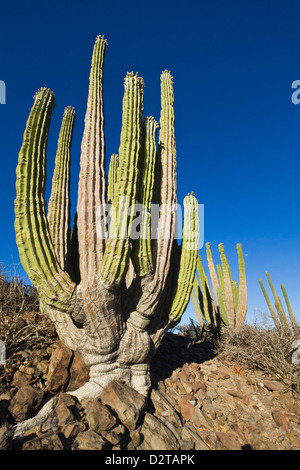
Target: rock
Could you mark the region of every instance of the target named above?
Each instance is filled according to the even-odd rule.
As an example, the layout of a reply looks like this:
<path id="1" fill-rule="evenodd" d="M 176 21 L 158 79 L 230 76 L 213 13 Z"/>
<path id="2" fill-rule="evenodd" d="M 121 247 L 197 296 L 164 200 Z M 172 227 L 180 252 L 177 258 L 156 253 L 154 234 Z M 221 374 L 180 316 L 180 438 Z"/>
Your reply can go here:
<path id="1" fill-rule="evenodd" d="M 200 435 L 195 431 L 197 430 L 190 428 L 187 424 L 183 426 L 181 435 L 184 442 L 189 442 L 192 447 L 190 448 L 197 450 L 210 450 L 208 446 L 206 444 L 202 439 Z"/>
<path id="2" fill-rule="evenodd" d="M 195 410 L 195 406 L 191 404 L 191 403 L 184 399 L 180 399 L 179 403 L 181 414 L 185 421 L 189 421 L 193 414 Z"/>
<path id="3" fill-rule="evenodd" d="M 23 443 L 22 448 L 22 450 L 64 450 L 63 444 L 56 433 L 52 431 L 40 435 Z"/>
<path id="4" fill-rule="evenodd" d="M 115 426 L 117 421 L 115 416 L 108 407 L 103 404 L 99 402 L 100 401 L 96 399 L 88 402 L 85 408 L 86 418 L 90 429 L 91 429 L 98 433 L 109 430 Z"/>
<path id="5" fill-rule="evenodd" d="M 226 432 L 216 431 L 215 433 L 216 435 L 219 439 L 224 447 L 229 450 L 240 450 L 243 448 L 237 439 L 237 438 L 228 432 Z"/>
<path id="6" fill-rule="evenodd" d="M 33 387 L 29 385 L 25 385 L 20 388 L 16 394 L 12 399 L 9 406 L 9 411 L 15 420 L 19 422 L 31 417 L 36 413 L 40 406 L 45 393 L 39 389 Z"/>
<path id="7" fill-rule="evenodd" d="M 110 406 L 116 413 L 122 423 L 129 431 L 133 431 L 136 427 L 141 418 L 144 413 L 147 401 L 145 397 L 124 383 L 119 381 L 113 381 L 102 391 L 101 398 L 101 402 L 106 405 Z"/>
<path id="8" fill-rule="evenodd" d="M 73 391 L 79 388 L 85 384 L 89 379 L 89 373 L 90 369 L 85 363 L 82 357 L 79 353 L 75 352 L 71 365 L 70 370 L 70 376 L 67 388 L 67 391 Z"/>
<path id="9" fill-rule="evenodd" d="M 13 386 L 19 389 L 20 388 L 25 385 L 29 385 L 29 380 L 27 380 L 23 374 L 19 370 L 14 373 L 12 384 Z"/>
<path id="10" fill-rule="evenodd" d="M 65 425 L 67 423 L 73 420 L 74 420 L 74 416 L 73 412 L 76 405 L 76 403 L 75 398 L 68 394 L 61 392 L 58 397 L 58 400 L 55 408 L 56 418 L 57 416 L 58 425 L 61 427 Z"/>
<path id="11" fill-rule="evenodd" d="M 126 438 L 126 434 L 128 434 L 128 432 L 125 427 L 121 424 L 119 424 L 119 425 L 115 427 L 110 431 L 102 431 L 101 434 L 105 439 L 107 441 L 113 445 L 113 446 L 126 444 L 125 443 Z M 131 433 L 138 433 L 137 429 Z"/>
<path id="12" fill-rule="evenodd" d="M 144 419 L 143 423 L 141 427 L 141 444 L 137 446 L 137 450 L 179 450 L 180 446 L 179 442 L 169 428 L 163 424 L 160 420 L 149 413 L 146 413 Z"/>
<path id="13" fill-rule="evenodd" d="M 78 434 L 75 440 L 73 445 L 73 449 L 78 450 L 104 450 L 108 448 L 108 444 L 106 440 L 94 431 L 90 430 L 86 430 L 88 431 L 81 432 Z"/>
<path id="14" fill-rule="evenodd" d="M 9 430 L 8 427 L 7 423 L 0 428 L 0 450 L 12 450 L 12 431 Z"/>
<path id="15" fill-rule="evenodd" d="M 190 419 L 191 423 L 197 428 L 210 428 L 212 424 L 212 422 L 209 422 L 202 412 L 199 407 L 195 407 L 194 411 Z"/>
<path id="16" fill-rule="evenodd" d="M 80 433 L 86 430 L 86 426 L 84 422 L 78 421 L 71 421 L 62 426 L 62 428 L 61 430 L 65 437 L 67 439 L 71 437 L 75 436 Z"/>
<path id="17" fill-rule="evenodd" d="M 284 384 L 281 383 L 277 381 L 265 380 L 264 379 L 263 384 L 268 390 L 273 391 L 277 391 L 279 392 L 284 390 L 285 388 Z"/>
<path id="18" fill-rule="evenodd" d="M 287 415 L 278 410 L 273 410 L 272 412 L 272 416 L 277 425 L 277 426 L 281 426 L 285 431 L 288 431 L 289 429 L 289 420 Z"/>
<path id="19" fill-rule="evenodd" d="M 58 341 L 54 350 L 51 356 L 46 382 L 47 390 L 53 392 L 64 391 L 67 387 L 69 379 L 69 373 L 68 369 L 72 358 L 72 352 L 68 347 L 64 346 L 62 342 Z"/>

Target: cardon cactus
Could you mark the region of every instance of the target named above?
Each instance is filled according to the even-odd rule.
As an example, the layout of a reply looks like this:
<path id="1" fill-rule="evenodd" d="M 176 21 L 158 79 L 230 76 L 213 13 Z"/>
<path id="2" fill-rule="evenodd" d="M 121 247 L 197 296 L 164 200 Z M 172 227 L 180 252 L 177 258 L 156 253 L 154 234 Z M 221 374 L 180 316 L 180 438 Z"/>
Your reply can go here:
<path id="1" fill-rule="evenodd" d="M 149 364 L 165 333 L 178 323 L 188 303 L 192 289 L 198 253 L 198 202 L 192 194 L 184 198 L 184 215 L 182 245 L 178 246 L 175 234 L 177 195 L 176 148 L 174 131 L 173 84 L 170 72 L 164 71 L 161 75 L 161 110 L 158 149 L 156 143 L 157 122 L 151 117 L 143 118 L 144 81 L 137 74 L 127 73 L 124 84 L 122 127 L 118 154 L 113 154 L 106 178 L 103 100 L 103 64 L 107 42 L 101 35 L 96 40 L 93 52 L 84 132 L 82 140 L 77 211 L 71 232 L 70 225 L 70 199 L 69 195 L 70 149 L 75 113 L 73 108 L 66 108 L 60 133 L 50 200 L 47 214 L 44 196 L 46 177 L 46 149 L 51 115 L 55 104 L 54 94 L 44 87 L 37 92 L 27 123 L 18 161 L 15 208 L 15 229 L 21 262 L 39 293 L 41 309 L 52 319 L 62 342 L 73 350 L 80 352 L 90 368 L 90 381 L 72 394 L 82 400 L 100 396 L 103 388 L 112 380 L 122 380 L 145 396 L 150 386 Z M 152 237 L 151 203 L 155 200 L 160 208 L 155 237 Z M 131 236 L 136 225 L 134 210 L 136 206 L 145 210 L 140 223 L 140 237 Z M 110 225 L 106 212 L 110 202 Z"/>
<path id="2" fill-rule="evenodd" d="M 282 303 L 280 298 L 277 293 L 272 282 L 268 271 L 265 271 L 268 281 L 268 282 L 274 297 L 276 311 L 274 309 L 264 286 L 261 278 L 259 279 L 259 283 L 268 306 L 273 320 L 275 325 L 278 330 L 283 329 L 286 331 L 291 331 L 292 335 L 299 336 L 300 330 L 297 324 L 293 311 L 291 307 L 290 302 L 283 284 L 281 284 L 281 288 L 287 307 L 290 321 L 288 321 L 288 317 L 285 311 Z"/>
<path id="3" fill-rule="evenodd" d="M 228 261 L 225 255 L 223 243 L 219 244 L 219 248 L 221 263 L 215 268 L 210 247 L 210 243 L 206 243 L 207 261 L 211 280 L 212 290 L 211 292 L 208 278 L 205 273 L 200 255 L 198 256 L 197 265 L 198 280 L 195 274 L 194 287 L 192 294 L 192 298 L 196 315 L 201 325 L 209 325 L 218 328 L 225 326 L 229 326 L 235 329 L 240 329 L 244 323 L 247 311 L 247 289 L 244 259 L 241 244 L 236 245 L 238 255 L 239 271 L 239 283 L 232 280 L 231 274 Z"/>

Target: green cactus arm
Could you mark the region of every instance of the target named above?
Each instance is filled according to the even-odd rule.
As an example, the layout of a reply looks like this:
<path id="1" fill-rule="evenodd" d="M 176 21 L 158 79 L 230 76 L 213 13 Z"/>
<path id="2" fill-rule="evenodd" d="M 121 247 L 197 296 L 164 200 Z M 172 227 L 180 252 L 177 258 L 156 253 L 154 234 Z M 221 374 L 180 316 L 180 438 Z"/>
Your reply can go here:
<path id="1" fill-rule="evenodd" d="M 228 317 L 227 316 L 226 307 L 224 299 L 224 294 L 220 286 L 217 290 L 218 307 L 220 316 L 223 323 L 227 326 L 229 325 Z"/>
<path id="2" fill-rule="evenodd" d="M 299 333 L 299 329 L 295 318 L 291 307 L 289 299 L 286 292 L 285 288 L 283 284 L 281 284 L 281 289 L 283 293 L 288 310 L 289 315 L 293 331 L 294 331 L 295 335 L 298 335 Z"/>
<path id="3" fill-rule="evenodd" d="M 280 322 L 279 322 L 275 311 L 268 296 L 262 281 L 262 279 L 259 279 L 259 283 L 266 301 L 268 306 L 273 320 L 275 325 L 278 330 L 280 329 Z"/>
<path id="4" fill-rule="evenodd" d="M 141 77 L 128 73 L 124 81 L 123 112 L 121 138 L 119 150 L 119 163 L 116 190 L 116 196 L 113 202 L 113 209 L 114 213 L 112 217 L 109 239 L 107 243 L 101 269 L 101 278 L 105 286 L 109 287 L 119 285 L 125 277 L 129 262 L 129 256 L 130 242 L 129 238 L 133 216 L 129 214 L 129 210 L 137 201 L 138 191 L 139 161 L 141 142 L 141 127 L 143 107 L 143 93 L 144 83 Z"/>
<path id="5" fill-rule="evenodd" d="M 172 75 L 166 70 L 161 73 L 161 112 L 160 117 L 159 150 L 160 172 L 161 179 L 160 200 L 161 208 L 157 231 L 156 258 L 156 266 L 154 284 L 154 292 L 151 293 L 152 299 L 159 296 L 159 292 L 164 289 L 165 284 L 170 265 L 172 246 L 175 230 L 177 198 L 177 178 L 176 171 L 177 167 L 176 160 L 176 145 L 174 127 L 175 120 L 174 111 L 174 97 Z"/>
<path id="6" fill-rule="evenodd" d="M 194 277 L 193 288 L 193 293 L 198 306 L 197 310 L 196 311 L 195 309 L 196 315 L 198 310 L 200 316 L 201 316 L 203 322 L 204 318 L 203 312 L 204 310 L 203 295 L 200 288 L 199 282 L 196 275 L 197 271 L 197 269 L 196 268 L 195 279 Z"/>
<path id="7" fill-rule="evenodd" d="M 245 321 L 248 306 L 247 295 L 247 285 L 246 280 L 245 263 L 243 255 L 242 248 L 241 244 L 237 244 L 236 248 L 237 248 L 238 257 L 239 271 L 238 301 L 236 309 L 235 307 L 236 317 L 236 327 L 237 329 L 241 328 Z"/>
<path id="8" fill-rule="evenodd" d="M 223 242 L 219 244 L 219 249 L 222 267 L 223 272 L 224 292 L 224 299 L 226 311 L 227 318 L 230 326 L 235 327 L 235 317 L 234 302 L 232 288 L 232 284 L 231 275 L 228 262 L 225 255 Z"/>
<path id="9" fill-rule="evenodd" d="M 220 286 L 221 290 L 223 293 L 224 296 L 224 282 L 222 269 L 220 264 L 217 265 L 217 270 L 219 278 Z"/>
<path id="10" fill-rule="evenodd" d="M 239 292 L 238 283 L 237 281 L 232 281 L 232 288 L 234 301 L 235 311 L 237 310 L 238 304 L 238 296 Z"/>
<path id="11" fill-rule="evenodd" d="M 69 310 L 69 302 L 75 287 L 68 274 L 61 269 L 52 243 L 46 213 L 46 205 L 44 197 L 46 178 L 46 150 L 51 116 L 55 103 L 54 95 L 50 90 L 43 88 L 37 92 L 26 126 L 16 173 L 15 225 L 16 239 L 21 261 L 29 277 L 37 289 L 42 300 L 47 304 L 55 309 Z"/>
<path id="12" fill-rule="evenodd" d="M 205 321 L 210 325 L 211 321 L 209 313 L 208 303 L 207 292 L 207 288 L 206 284 L 207 280 L 200 255 L 198 255 L 197 262 L 197 270 L 198 272 L 201 289 L 202 294 L 203 298 L 203 313 Z"/>
<path id="13" fill-rule="evenodd" d="M 192 195 L 190 196 L 186 196 L 184 200 L 184 219 L 182 245 L 181 252 L 179 273 L 176 287 L 173 294 L 170 304 L 169 320 L 172 325 L 176 325 L 180 320 L 186 308 L 190 298 L 194 281 L 198 255 L 199 245 L 199 230 L 198 207 L 197 199 Z"/>
<path id="14" fill-rule="evenodd" d="M 271 289 L 275 300 L 275 305 L 280 321 L 282 326 L 285 330 L 289 330 L 289 327 L 285 312 L 283 308 L 280 300 L 276 292 L 270 277 L 269 273 L 266 270 L 266 275 Z"/>
<path id="15" fill-rule="evenodd" d="M 132 258 L 136 273 L 141 277 L 153 272 L 153 265 L 151 245 L 151 206 L 154 182 L 154 175 L 156 152 L 156 133 L 158 124 L 153 117 L 148 117 L 143 120 L 142 133 L 143 137 L 142 142 L 142 167 L 139 194 L 139 202 L 142 212 L 141 217 L 139 238 L 134 242 Z"/>
<path id="16" fill-rule="evenodd" d="M 199 304 L 197 301 L 196 297 L 195 290 L 193 289 L 191 294 L 193 306 L 195 311 L 196 316 L 201 326 L 205 325 L 204 324 L 204 321 L 200 312 L 201 312 Z"/>
<path id="17" fill-rule="evenodd" d="M 154 191 L 155 200 L 160 206 L 160 213 L 157 228 L 157 239 L 155 240 L 154 253 L 155 253 L 153 261 L 155 268 L 153 275 L 145 276 L 145 281 L 143 285 L 143 292 L 137 307 L 138 311 L 148 316 L 152 315 L 159 302 L 165 286 L 170 268 L 173 242 L 175 232 L 177 200 L 176 149 L 174 126 L 174 97 L 172 76 L 168 70 L 161 73 L 161 108 L 160 121 L 159 144 L 157 155 L 155 171 L 155 187 L 158 191 Z"/>
<path id="18" fill-rule="evenodd" d="M 78 218 L 77 225 L 78 229 L 79 251 L 79 257 L 81 278 L 83 282 L 88 282 L 100 269 L 102 259 L 105 247 L 105 235 L 101 231 L 103 226 L 99 223 L 101 216 L 101 208 L 105 207 L 106 197 L 105 150 L 104 127 L 103 94 L 103 72 L 104 58 L 107 42 L 103 37 L 98 36 L 95 43 L 92 56 L 92 62 L 89 83 L 89 89 L 83 137 L 81 147 L 80 170 L 78 189 L 78 201 L 77 210 Z"/>
<path id="19" fill-rule="evenodd" d="M 61 267 L 70 273 L 70 263 L 67 257 L 69 253 L 70 245 L 70 154 L 70 150 L 75 117 L 75 110 L 71 106 L 65 109 L 58 141 L 58 145 L 55 162 L 55 167 L 52 182 L 52 189 L 48 205 L 48 215 L 47 215 L 51 237 L 54 249 Z"/>
<path id="20" fill-rule="evenodd" d="M 113 202 L 116 190 L 117 178 L 117 171 L 119 164 L 119 159 L 118 154 L 112 154 L 110 161 L 108 175 L 108 183 L 107 200 L 108 204 Z"/>
<path id="21" fill-rule="evenodd" d="M 207 241 L 206 246 L 207 260 L 209 272 L 210 272 L 211 283 L 212 283 L 213 294 L 216 301 L 217 303 L 217 290 L 219 287 L 219 282 L 217 274 L 213 260 L 210 245 L 209 241 L 208 243 Z"/>

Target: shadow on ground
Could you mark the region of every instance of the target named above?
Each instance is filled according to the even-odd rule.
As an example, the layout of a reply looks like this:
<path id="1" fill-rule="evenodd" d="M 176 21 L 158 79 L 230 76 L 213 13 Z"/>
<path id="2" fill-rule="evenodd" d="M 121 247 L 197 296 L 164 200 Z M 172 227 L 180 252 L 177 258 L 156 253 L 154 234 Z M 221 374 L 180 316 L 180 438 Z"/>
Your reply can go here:
<path id="1" fill-rule="evenodd" d="M 151 374 L 152 388 L 158 388 L 158 382 L 170 377 L 175 369 L 180 368 L 186 363 L 193 363 L 201 364 L 215 357 L 216 355 L 214 342 L 208 341 L 194 341 L 187 337 L 178 335 L 171 333 L 167 333 L 162 342 L 151 363 Z"/>

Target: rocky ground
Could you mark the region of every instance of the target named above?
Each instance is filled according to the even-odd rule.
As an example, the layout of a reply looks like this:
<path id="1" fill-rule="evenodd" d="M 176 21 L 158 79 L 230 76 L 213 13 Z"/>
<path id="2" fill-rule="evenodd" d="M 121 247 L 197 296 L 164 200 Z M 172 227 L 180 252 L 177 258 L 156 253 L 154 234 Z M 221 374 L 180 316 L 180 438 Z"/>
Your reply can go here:
<path id="1" fill-rule="evenodd" d="M 17 362 L 9 363 L 0 383 L 0 450 L 68 450 L 72 449 L 93 450 L 247 450 L 300 450 L 300 401 L 289 392 L 286 386 L 261 372 L 248 370 L 235 363 L 227 362 L 216 355 L 211 342 L 193 342 L 189 338 L 169 333 L 165 338 L 152 364 L 152 390 L 147 402 L 142 396 L 122 383 L 112 382 L 103 393 L 101 400 L 92 401 L 84 406 L 66 392 L 74 390 L 85 383 L 88 377 L 88 370 L 80 356 L 65 348 L 58 340 L 46 349 L 29 352 L 21 350 Z M 57 400 L 54 411 L 39 428 L 32 428 L 22 437 L 13 438 L 12 429 L 15 424 L 35 415 L 47 399 L 53 395 Z"/>

